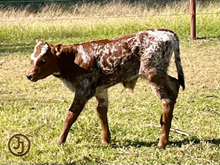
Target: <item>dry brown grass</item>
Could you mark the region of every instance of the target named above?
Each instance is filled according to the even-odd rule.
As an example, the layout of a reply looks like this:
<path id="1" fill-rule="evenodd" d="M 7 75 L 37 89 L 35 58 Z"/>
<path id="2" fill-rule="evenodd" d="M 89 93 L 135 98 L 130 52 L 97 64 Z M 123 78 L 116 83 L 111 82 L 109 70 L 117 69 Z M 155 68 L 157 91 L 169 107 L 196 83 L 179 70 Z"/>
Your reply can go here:
<path id="1" fill-rule="evenodd" d="M 90 17 L 88 18 L 97 17 L 138 17 L 143 17 L 165 15 L 170 16 L 168 15 L 185 14 L 189 14 L 189 1 L 184 1 L 177 3 L 168 4 L 163 6 L 164 7 L 158 6 L 152 7 L 147 5 L 143 3 L 138 3 L 134 4 L 123 2 L 118 2 L 113 1 L 108 3 L 103 4 L 97 3 L 88 3 L 78 4 L 67 7 L 63 7 L 62 5 L 52 4 L 47 5 L 43 7 L 37 12 L 30 12 L 30 6 L 25 7 L 27 8 L 17 9 L 12 7 L 10 8 L 0 10 L 1 20 L 11 20 L 16 21 L 23 20 L 44 19 L 48 19 L 52 18 L 54 19 L 77 18 L 81 18 Z M 205 3 L 197 2 L 197 13 L 220 13 L 220 8 L 217 2 L 215 3 Z"/>

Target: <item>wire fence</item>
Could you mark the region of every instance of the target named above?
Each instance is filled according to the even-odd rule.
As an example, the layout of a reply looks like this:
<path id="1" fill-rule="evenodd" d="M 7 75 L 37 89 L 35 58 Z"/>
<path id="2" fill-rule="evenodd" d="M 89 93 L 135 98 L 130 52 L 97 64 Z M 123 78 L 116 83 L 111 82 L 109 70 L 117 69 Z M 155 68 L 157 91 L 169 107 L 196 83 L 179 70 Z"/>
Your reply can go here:
<path id="1" fill-rule="evenodd" d="M 61 21 L 70 20 L 82 20 L 87 19 L 91 20 L 98 19 L 112 19 L 129 18 L 139 18 L 156 17 L 167 17 L 184 16 L 190 16 L 190 14 L 184 13 L 180 14 L 161 14 L 153 15 L 153 14 L 142 16 L 136 15 L 138 16 L 133 15 L 135 16 L 95 16 L 75 17 L 62 17 L 44 18 L 38 18 L 18 19 L 5 19 L 2 17 L 0 18 L 0 22 L 4 23 L 5 22 L 28 22 L 45 21 L 56 21 L 63 20 Z M 217 15 L 217 17 L 220 13 L 220 12 L 215 12 L 217 13 L 198 13 L 196 14 L 197 16 L 202 15 Z"/>
<path id="2" fill-rule="evenodd" d="M 8 5 L 8 4 L 12 5 L 16 4 L 17 5 L 21 5 L 25 4 L 23 5 L 29 4 L 33 4 L 33 3 L 37 4 L 41 4 L 56 3 L 77 3 L 81 1 L 79 0 L 30 0 L 24 1 L 26 0 L 20 1 L 9 1 L 1 0 L 0 3 L 0 4 L 4 4 Z M 103 0 L 98 0 L 101 1 Z"/>
<path id="3" fill-rule="evenodd" d="M 29 0 L 25 1 L 26 0 L 20 1 L 7 1 L 1 0 L 0 3 L 38 3 L 45 2 L 49 3 L 50 1 L 50 3 L 57 2 L 75 2 L 72 0 L 73 1 L 69 0 L 31 0 L 27 1 Z"/>

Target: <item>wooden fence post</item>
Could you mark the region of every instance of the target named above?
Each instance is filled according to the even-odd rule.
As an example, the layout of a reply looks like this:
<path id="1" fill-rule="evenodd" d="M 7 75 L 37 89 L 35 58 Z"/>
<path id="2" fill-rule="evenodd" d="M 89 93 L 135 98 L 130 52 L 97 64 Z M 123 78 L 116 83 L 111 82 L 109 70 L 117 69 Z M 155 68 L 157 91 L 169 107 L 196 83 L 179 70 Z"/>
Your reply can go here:
<path id="1" fill-rule="evenodd" d="M 190 27 L 191 35 L 191 39 L 194 39 L 195 41 L 196 37 L 196 0 L 190 0 L 190 16 L 191 20 Z"/>

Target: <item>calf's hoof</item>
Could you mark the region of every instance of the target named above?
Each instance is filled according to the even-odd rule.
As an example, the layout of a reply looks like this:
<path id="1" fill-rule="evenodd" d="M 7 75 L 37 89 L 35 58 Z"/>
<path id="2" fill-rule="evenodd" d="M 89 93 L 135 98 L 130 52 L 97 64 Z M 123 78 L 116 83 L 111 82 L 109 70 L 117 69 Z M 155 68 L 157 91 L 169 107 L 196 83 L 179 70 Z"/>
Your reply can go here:
<path id="1" fill-rule="evenodd" d="M 157 146 L 158 149 L 161 150 L 165 149 L 167 143 L 163 142 L 165 143 L 159 142 Z"/>
<path id="2" fill-rule="evenodd" d="M 103 139 L 102 142 L 103 145 L 106 145 L 110 143 L 111 139 L 111 137 L 109 135 L 108 137 Z"/>
<path id="3" fill-rule="evenodd" d="M 159 146 L 158 144 L 157 149 L 162 150 L 166 149 L 165 148 L 165 146 L 160 146 L 162 145 Z"/>
<path id="4" fill-rule="evenodd" d="M 63 146 L 65 143 L 66 142 L 59 137 L 57 141 L 57 145 L 59 146 Z"/>
<path id="5" fill-rule="evenodd" d="M 111 141 L 106 141 L 102 140 L 102 144 L 104 145 L 108 145 L 110 142 Z"/>

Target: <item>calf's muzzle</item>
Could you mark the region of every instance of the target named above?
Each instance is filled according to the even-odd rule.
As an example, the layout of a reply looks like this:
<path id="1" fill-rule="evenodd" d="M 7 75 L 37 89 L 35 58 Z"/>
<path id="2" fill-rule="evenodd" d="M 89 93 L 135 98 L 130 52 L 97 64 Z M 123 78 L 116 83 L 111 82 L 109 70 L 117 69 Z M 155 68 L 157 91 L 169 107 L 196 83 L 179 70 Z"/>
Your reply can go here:
<path id="1" fill-rule="evenodd" d="M 33 77 L 32 75 L 26 75 L 27 79 L 31 80 Z"/>

